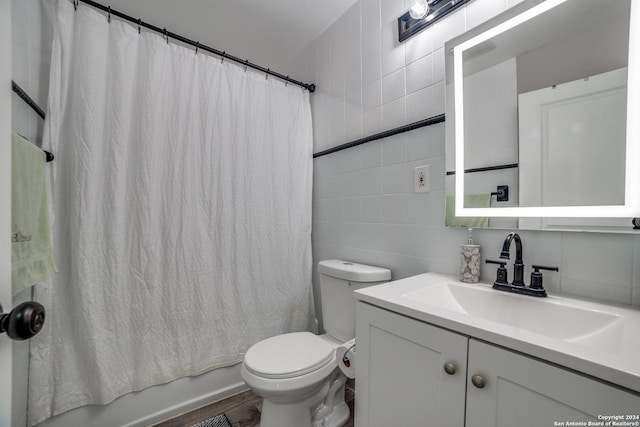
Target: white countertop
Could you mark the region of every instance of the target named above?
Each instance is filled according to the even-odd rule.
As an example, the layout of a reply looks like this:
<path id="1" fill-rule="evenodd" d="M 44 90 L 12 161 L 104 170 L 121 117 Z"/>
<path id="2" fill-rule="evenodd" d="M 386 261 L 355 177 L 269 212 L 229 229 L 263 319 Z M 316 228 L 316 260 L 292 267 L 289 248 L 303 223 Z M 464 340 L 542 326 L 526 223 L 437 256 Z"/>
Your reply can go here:
<path id="1" fill-rule="evenodd" d="M 426 273 L 415 276 L 359 290 L 354 293 L 356 299 L 394 312 L 501 346 L 581 372 L 640 393 L 640 310 L 552 295 L 545 299 L 513 294 L 491 289 L 491 284 L 484 283 L 470 284 L 459 282 L 456 276 L 433 273 Z M 444 282 L 450 282 L 458 286 L 482 290 L 487 297 L 478 300 L 478 304 L 487 304 L 487 299 L 491 300 L 493 292 L 513 298 L 527 298 L 526 304 L 556 304 L 561 309 L 567 307 L 566 322 L 571 322 L 571 308 L 617 316 L 616 320 L 604 328 L 577 338 L 565 339 L 516 327 L 470 314 L 461 309 L 444 308 L 440 302 L 415 299 L 408 297 L 419 292 L 428 295 L 429 289 Z M 542 305 L 540 318 L 532 317 L 530 322 L 544 322 Z"/>

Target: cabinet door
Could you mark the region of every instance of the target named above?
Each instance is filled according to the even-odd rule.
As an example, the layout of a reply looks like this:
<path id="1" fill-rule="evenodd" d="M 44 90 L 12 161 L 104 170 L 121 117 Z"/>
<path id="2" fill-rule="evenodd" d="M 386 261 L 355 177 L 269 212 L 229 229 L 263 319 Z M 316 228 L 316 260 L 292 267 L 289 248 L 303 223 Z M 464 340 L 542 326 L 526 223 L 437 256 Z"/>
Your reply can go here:
<path id="1" fill-rule="evenodd" d="M 357 306 L 356 339 L 356 376 L 357 390 L 355 400 L 355 422 L 358 427 L 420 426 L 459 427 L 464 426 L 464 411 L 467 345 L 467 337 L 402 316 L 358 301 Z M 445 373 L 444 366 L 446 362 L 453 363 L 456 371 L 453 375 Z"/>
<path id="2" fill-rule="evenodd" d="M 515 426 L 528 427 L 575 425 L 566 422 L 581 422 L 598 421 L 598 415 L 637 415 L 640 411 L 640 396 L 565 369 L 552 365 L 491 345 L 470 339 L 469 346 L 466 427 L 508 427 Z M 483 388 L 478 388 L 472 384 L 471 377 L 477 374 L 483 377 L 485 384 Z"/>

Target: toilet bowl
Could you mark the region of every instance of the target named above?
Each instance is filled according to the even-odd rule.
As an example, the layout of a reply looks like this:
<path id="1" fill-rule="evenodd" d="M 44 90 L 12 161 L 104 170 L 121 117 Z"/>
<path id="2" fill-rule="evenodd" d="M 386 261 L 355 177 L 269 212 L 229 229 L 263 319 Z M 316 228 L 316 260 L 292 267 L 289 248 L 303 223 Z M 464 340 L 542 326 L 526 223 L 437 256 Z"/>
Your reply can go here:
<path id="1" fill-rule="evenodd" d="M 355 337 L 355 305 L 352 294 L 354 290 L 388 281 L 390 277 L 390 270 L 339 260 L 327 260 L 319 263 L 318 268 L 320 275 L 321 305 L 326 333 L 318 336 L 308 332 L 295 332 L 268 338 L 255 344 L 246 352 L 241 370 L 241 377 L 253 391 L 263 398 L 260 427 L 340 427 L 349 419 L 349 409 L 344 400 L 344 388 L 347 378 L 339 369 L 336 350 L 341 344 Z"/>
<path id="2" fill-rule="evenodd" d="M 349 410 L 344 401 L 344 385 L 347 379 L 338 368 L 335 349 L 339 345 L 325 336 L 317 336 L 308 332 L 301 332 L 281 335 L 264 340 L 255 345 L 247 351 L 241 370 L 242 377 L 255 393 L 264 399 L 261 414 L 261 426 L 320 426 L 335 427 L 343 425 L 349 417 Z M 328 407 L 327 402 L 335 410 L 335 414 L 323 413 L 322 409 Z M 333 396 L 329 396 L 331 385 L 337 381 L 339 385 L 333 387 Z M 329 414 L 332 420 L 326 419 Z"/>

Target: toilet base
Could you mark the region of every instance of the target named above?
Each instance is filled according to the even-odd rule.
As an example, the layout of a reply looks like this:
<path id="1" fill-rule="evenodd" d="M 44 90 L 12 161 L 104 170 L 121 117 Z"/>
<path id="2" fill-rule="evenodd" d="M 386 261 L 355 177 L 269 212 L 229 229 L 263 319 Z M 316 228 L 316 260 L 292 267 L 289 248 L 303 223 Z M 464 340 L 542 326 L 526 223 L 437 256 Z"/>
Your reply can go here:
<path id="1" fill-rule="evenodd" d="M 261 414 L 260 427 L 341 427 L 348 421 L 350 414 L 349 408 L 345 401 L 345 390 L 346 376 L 339 374 L 335 374 L 324 383 L 321 388 L 310 396 L 300 401 L 293 403 L 279 403 L 264 399 Z"/>
<path id="2" fill-rule="evenodd" d="M 346 424 L 349 419 L 350 415 L 350 411 L 348 406 L 344 401 L 333 408 L 333 412 L 327 416 L 323 420 L 319 420 L 311 425 L 314 427 L 340 427 Z"/>

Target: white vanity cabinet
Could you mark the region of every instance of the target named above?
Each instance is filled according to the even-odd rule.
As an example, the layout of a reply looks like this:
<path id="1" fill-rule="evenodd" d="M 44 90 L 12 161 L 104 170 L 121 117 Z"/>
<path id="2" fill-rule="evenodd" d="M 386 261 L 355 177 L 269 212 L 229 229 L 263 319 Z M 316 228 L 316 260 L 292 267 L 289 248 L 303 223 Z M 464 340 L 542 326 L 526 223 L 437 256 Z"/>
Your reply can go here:
<path id="1" fill-rule="evenodd" d="M 466 427 L 511 426 L 528 426 L 532 427 L 570 425 L 566 422 L 597 422 L 599 416 L 616 415 L 625 416 L 640 415 L 640 396 L 572 371 L 470 338 L 468 350 L 468 376 L 466 400 Z M 473 375 L 481 375 L 485 384 L 483 388 L 478 388 L 470 381 Z M 628 421 L 640 423 L 640 419 L 631 417 Z"/>
<path id="2" fill-rule="evenodd" d="M 465 383 L 467 360 L 467 337 L 358 301 L 356 308 L 356 353 L 357 357 L 356 370 L 357 386 L 355 410 L 355 419 L 357 427 L 386 427 L 423 426 L 454 427 L 464 425 L 465 400 Z M 453 375 L 446 374 L 443 367 L 445 363 L 451 363 L 456 371 Z"/>
<path id="3" fill-rule="evenodd" d="M 598 421 L 598 415 L 640 415 L 640 395 L 616 387 L 572 371 L 417 320 L 359 301 L 357 305 L 357 345 L 355 421 L 357 427 L 398 426 L 451 426 L 484 427 L 528 426 L 532 427 L 570 425 L 561 423 Z"/>

